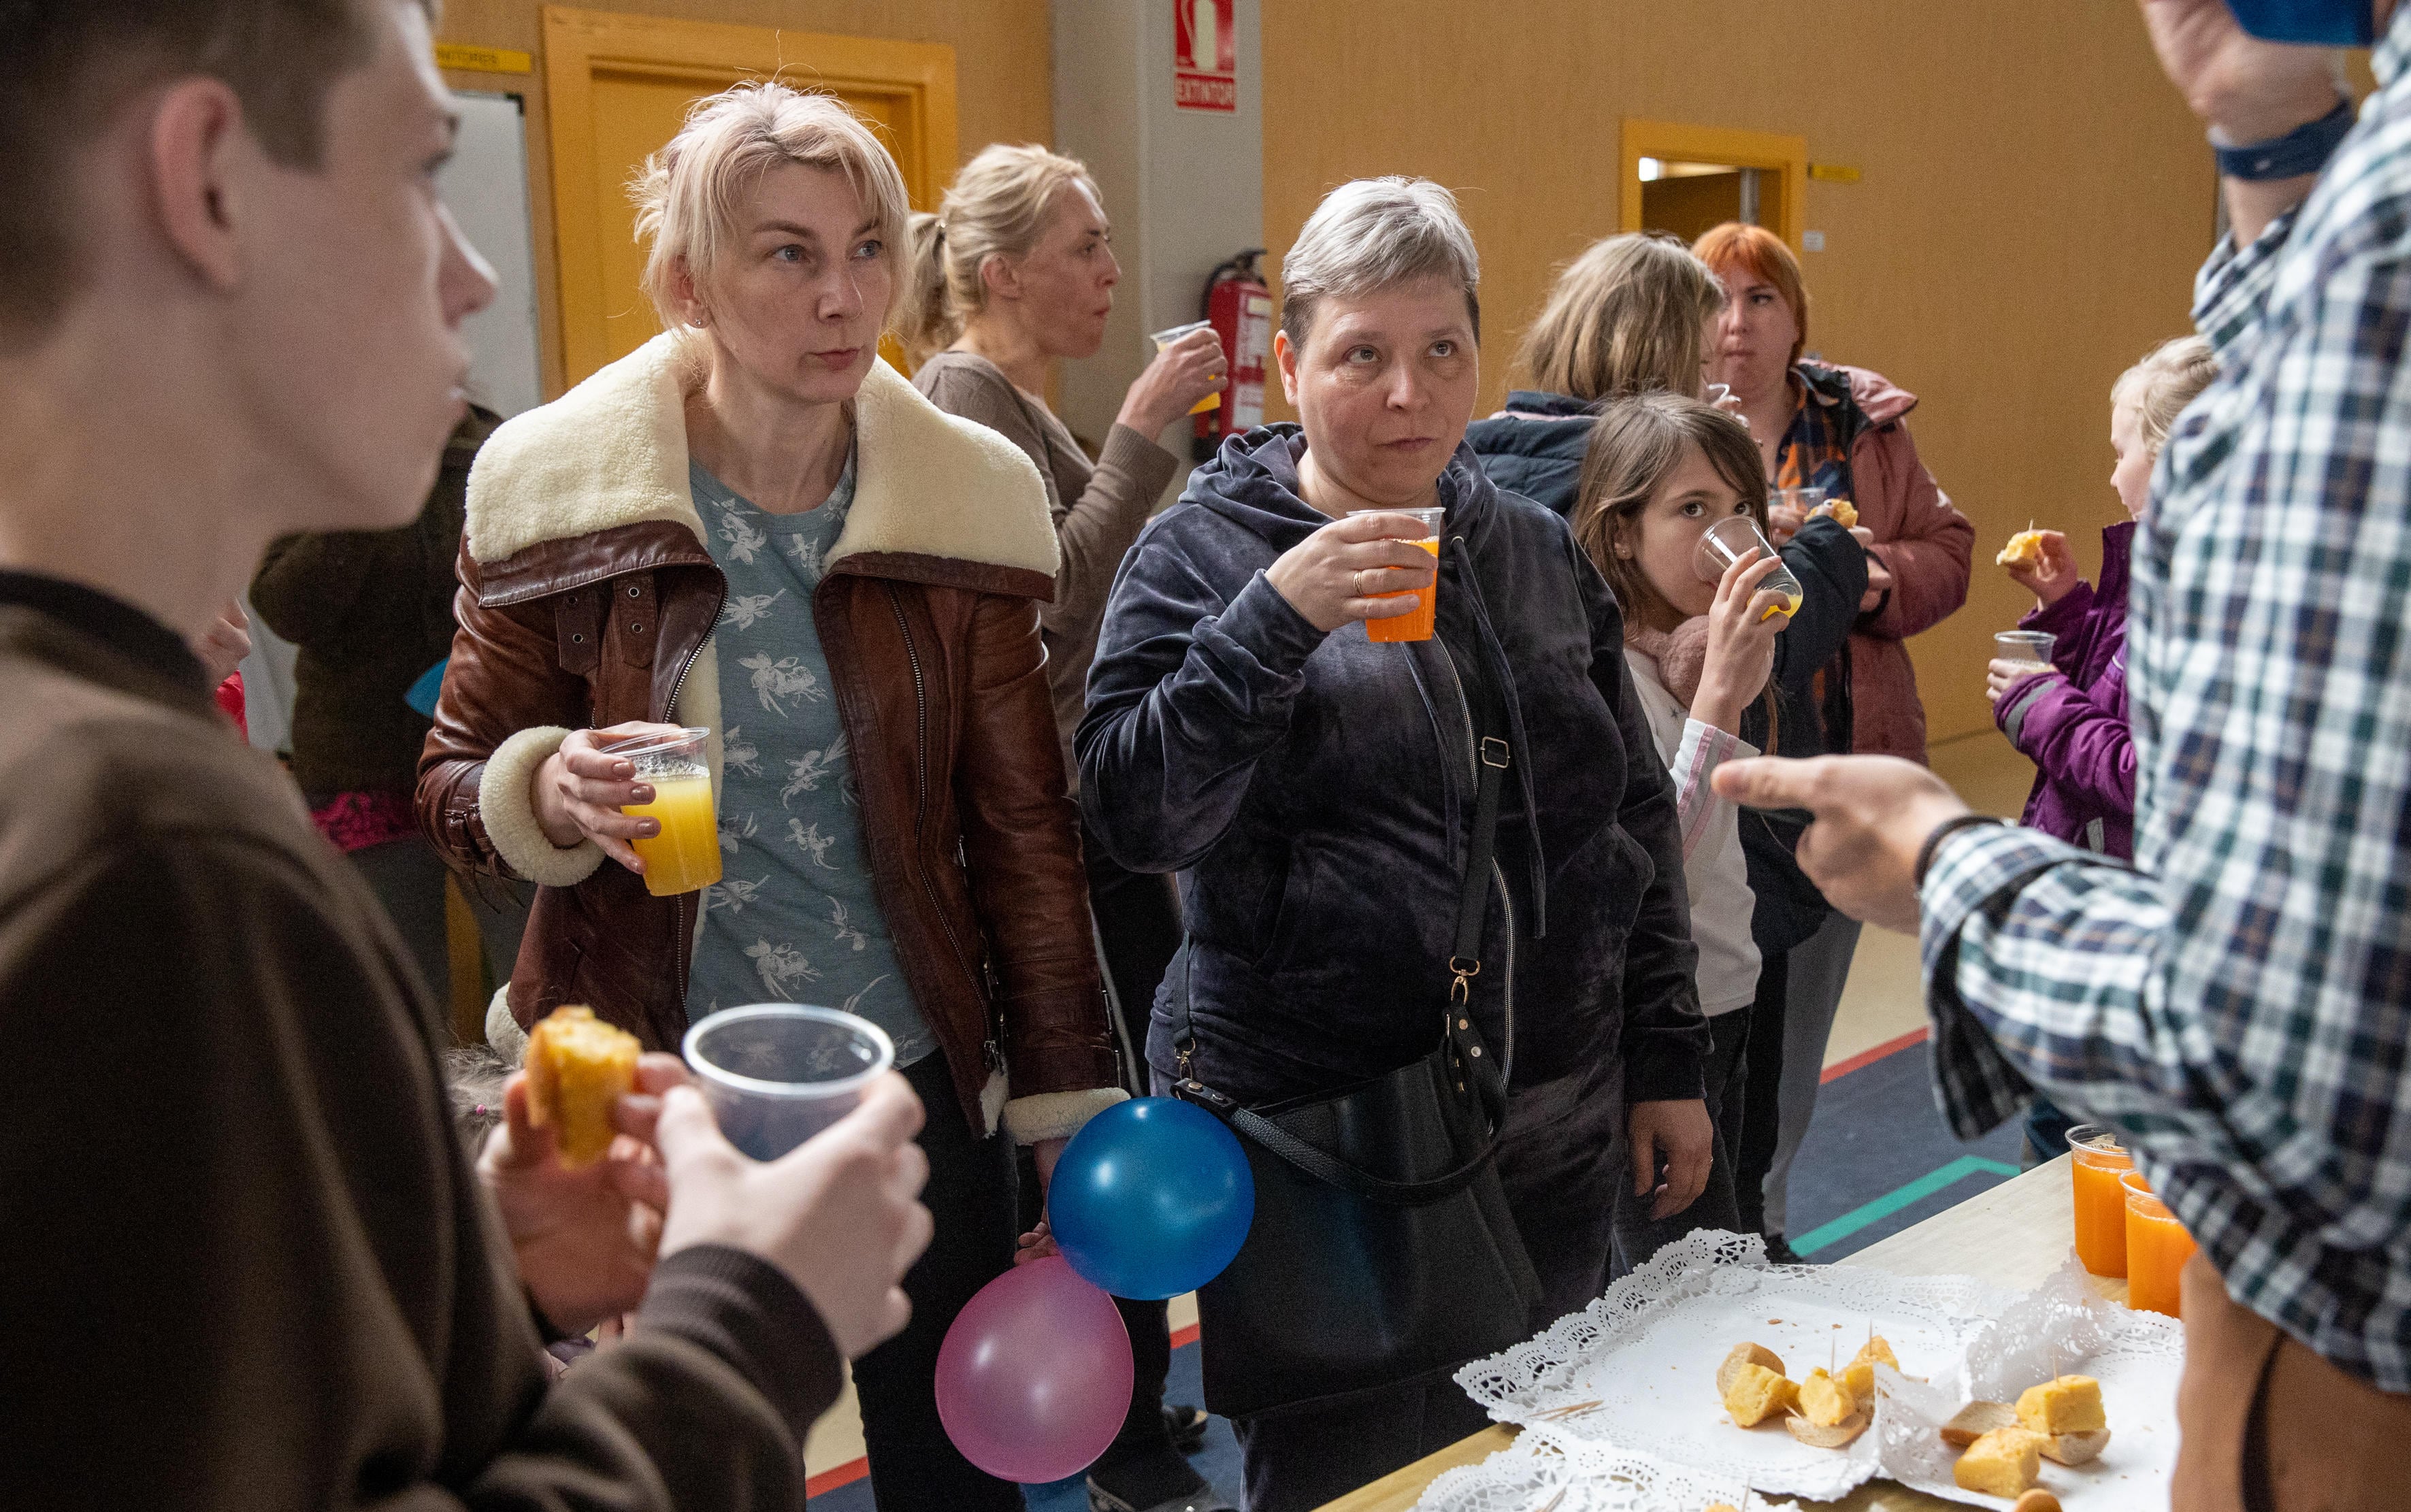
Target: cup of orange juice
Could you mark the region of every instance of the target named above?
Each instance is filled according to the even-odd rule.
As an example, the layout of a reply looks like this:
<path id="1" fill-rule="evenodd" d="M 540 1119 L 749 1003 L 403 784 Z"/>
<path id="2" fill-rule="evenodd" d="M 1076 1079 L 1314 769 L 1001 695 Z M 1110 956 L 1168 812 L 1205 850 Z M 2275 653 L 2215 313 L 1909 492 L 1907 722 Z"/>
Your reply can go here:
<path id="1" fill-rule="evenodd" d="M 2080 1259 L 2091 1274 L 2119 1278 L 2127 1274 L 2126 1199 L 2119 1179 L 2133 1169 L 2131 1156 L 2110 1128 L 2099 1125 L 2080 1125 L 2068 1131 L 2073 1186 L 2075 1247 Z"/>
<path id="2" fill-rule="evenodd" d="M 649 803 L 622 806 L 623 815 L 655 818 L 661 826 L 659 835 L 629 841 L 645 866 L 642 876 L 650 895 L 670 896 L 694 892 L 722 879 L 722 860 L 716 826 L 716 810 L 707 754 L 708 728 L 686 726 L 673 734 L 639 735 L 601 747 L 603 752 L 632 761 L 636 768 L 635 781 L 650 785 L 654 794 Z"/>
<path id="3" fill-rule="evenodd" d="M 1787 598 L 1786 607 L 1769 609 L 1761 619 L 1782 613 L 1796 615 L 1804 603 L 1805 590 L 1754 519 L 1742 516 L 1734 516 L 1717 521 L 1703 532 L 1695 555 L 1695 571 L 1703 582 L 1719 584 L 1724 574 L 1744 554 L 1755 550 L 1761 560 L 1772 558 L 1778 563 L 1774 571 L 1759 582 L 1758 590 L 1780 592 Z"/>
<path id="4" fill-rule="evenodd" d="M 1419 606 L 1406 615 L 1366 620 L 1367 639 L 1379 643 L 1409 642 L 1431 639 L 1435 632 L 1437 570 L 1432 586 L 1420 590 L 1373 595 L 1378 598 L 1420 597 Z M 1381 514 L 1411 516 L 1423 524 L 1425 533 L 1413 543 L 1438 559 L 1439 547 L 1439 533 L 1443 525 L 1445 513 L 1443 508 L 1421 508 L 1353 510 L 1351 515 Z"/>
<path id="5" fill-rule="evenodd" d="M 2124 1196 L 2129 1307 L 2180 1316 L 2181 1272 L 2199 1245 L 2163 1201 L 2155 1196 L 2141 1172 L 2130 1170 L 2121 1178 Z"/>
<path id="6" fill-rule="evenodd" d="M 1194 331 L 1212 327 L 1209 321 L 1196 321 L 1149 334 L 1149 340 L 1159 354 Z M 1194 403 L 1189 414 L 1192 415 L 1218 409 L 1221 401 L 1220 389 Z"/>

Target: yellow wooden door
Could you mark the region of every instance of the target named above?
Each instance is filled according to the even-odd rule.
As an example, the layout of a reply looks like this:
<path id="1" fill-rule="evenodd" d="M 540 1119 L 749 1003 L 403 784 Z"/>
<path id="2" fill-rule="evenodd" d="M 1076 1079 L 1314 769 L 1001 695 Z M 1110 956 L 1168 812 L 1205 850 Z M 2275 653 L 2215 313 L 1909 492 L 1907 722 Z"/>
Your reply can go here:
<path id="1" fill-rule="evenodd" d="M 914 208 L 933 209 L 957 163 L 954 53 L 944 45 L 812 34 L 547 7 L 544 17 L 564 376 L 571 385 L 649 341 L 661 327 L 639 285 L 645 253 L 634 238 L 635 211 L 626 188 L 647 156 L 670 140 L 694 100 L 742 80 L 768 78 L 833 94 L 877 125 L 897 162 Z"/>

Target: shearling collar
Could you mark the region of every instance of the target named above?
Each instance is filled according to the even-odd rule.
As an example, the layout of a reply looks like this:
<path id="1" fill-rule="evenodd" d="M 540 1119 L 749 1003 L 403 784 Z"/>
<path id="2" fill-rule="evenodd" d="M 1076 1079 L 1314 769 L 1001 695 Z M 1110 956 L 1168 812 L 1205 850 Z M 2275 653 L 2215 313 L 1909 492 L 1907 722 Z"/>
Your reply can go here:
<path id="1" fill-rule="evenodd" d="M 494 568 L 532 547 L 650 521 L 678 525 L 708 548 L 708 537 L 691 499 L 683 401 L 701 375 L 676 334 L 665 334 L 593 374 L 561 399 L 505 422 L 480 450 L 467 484 L 465 539 L 468 554 L 482 568 Z M 851 557 L 924 570 L 900 575 L 949 577 L 948 563 L 1001 568 L 1043 578 L 1035 595 L 1045 596 L 1060 561 L 1044 486 L 1027 454 L 992 430 L 940 411 L 882 360 L 875 360 L 855 400 L 858 479 L 855 503 L 828 559 L 831 567 Z"/>

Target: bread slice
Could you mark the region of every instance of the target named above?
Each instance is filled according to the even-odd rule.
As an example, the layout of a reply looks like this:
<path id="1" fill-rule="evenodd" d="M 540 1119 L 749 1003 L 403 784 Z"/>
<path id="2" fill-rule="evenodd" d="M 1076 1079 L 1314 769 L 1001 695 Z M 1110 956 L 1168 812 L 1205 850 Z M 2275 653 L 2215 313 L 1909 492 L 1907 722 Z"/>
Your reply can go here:
<path id="1" fill-rule="evenodd" d="M 1820 1448 L 1837 1449 L 1846 1447 L 1865 1431 L 1871 1420 L 1870 1413 L 1860 1408 L 1839 1422 L 1832 1425 L 1819 1425 L 1806 1417 L 1796 1414 L 1784 1418 L 1786 1428 L 1797 1441 Z"/>
<path id="2" fill-rule="evenodd" d="M 2063 1465 L 2075 1466 L 2085 1464 L 2098 1457 L 2111 1439 L 2111 1431 L 2104 1428 L 2093 1432 L 2058 1434 L 2047 1438 L 2040 1450 L 2044 1457 Z"/>
<path id="3" fill-rule="evenodd" d="M 1781 1359 L 1772 1351 L 1753 1343 L 1745 1343 L 1734 1346 L 1717 1371 L 1716 1383 L 1720 1395 L 1728 1392 L 1743 1366 L 1755 1364 L 1779 1375 L 1786 1374 Z"/>
<path id="4" fill-rule="evenodd" d="M 1946 1443 L 1964 1449 L 1987 1432 L 2000 1428 L 2019 1426 L 2015 1409 L 2008 1404 L 1984 1401 L 1974 1401 L 1964 1407 L 1940 1429 L 1940 1435 Z"/>

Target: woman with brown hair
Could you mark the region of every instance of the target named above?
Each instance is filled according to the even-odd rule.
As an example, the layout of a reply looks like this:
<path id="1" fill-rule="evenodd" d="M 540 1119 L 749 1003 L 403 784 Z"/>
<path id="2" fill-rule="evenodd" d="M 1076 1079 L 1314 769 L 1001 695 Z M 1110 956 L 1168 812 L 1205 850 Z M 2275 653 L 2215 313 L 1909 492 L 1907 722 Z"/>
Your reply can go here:
<path id="1" fill-rule="evenodd" d="M 1925 763 L 1925 720 L 1905 641 L 1956 611 L 1966 596 L 1974 535 L 1920 460 L 1905 419 L 1918 400 L 1877 373 L 1806 358 L 1807 302 L 1800 263 L 1780 237 L 1760 226 L 1729 222 L 1703 234 L 1693 249 L 1724 284 L 1728 298 L 1709 362 L 1712 378 L 1730 386 L 1756 442 L 1768 488 L 1823 487 L 1831 499 L 1848 499 L 1869 537 L 1870 582 L 1848 644 L 1822 678 L 1824 697 L 1810 702 L 1782 756 L 1882 753 Z M 1812 1112 L 1827 1040 L 1858 939 L 1859 923 L 1830 909 L 1792 859 L 1793 835 L 1782 845 L 1752 847 L 1753 873 L 1761 892 L 1758 933 L 1762 950 L 1786 955 L 1784 1000 L 1765 1004 L 1757 1026 L 1769 1049 L 1781 1023 L 1780 1121 L 1746 1142 L 1740 1160 L 1742 1214 L 1779 1245 L 1787 1222 L 1787 1175 Z M 1804 523 L 1798 507 L 1777 503 L 1771 521 L 1778 545 Z M 1774 1093 L 1763 1060 L 1752 1069 L 1753 1084 Z"/>
<path id="2" fill-rule="evenodd" d="M 1719 522 L 1742 516 L 1765 529 L 1766 502 L 1749 433 L 1737 419 L 1697 400 L 1658 393 L 1609 401 L 1592 429 L 1573 517 L 1574 534 L 1624 605 L 1625 655 L 1660 760 L 1670 771 L 1676 797 L 1701 1006 L 1713 1041 L 1702 1067 L 1706 1105 L 1717 1135 L 1708 1192 L 1688 1213 L 1656 1222 L 1628 1192 L 1619 1191 L 1615 1232 L 1620 1267 L 1629 1269 L 1692 1228 L 1735 1226 L 1732 1156 L 1745 1118 L 1750 1012 L 1762 964 L 1750 929 L 1755 903 L 1743 845 L 1742 810 L 1713 793 L 1708 781 L 1718 763 L 1768 749 L 1803 670 L 1819 667 L 1846 636 L 1866 577 L 1863 548 L 1832 519 L 1810 520 L 1781 559 L 1804 589 L 1797 604 L 1761 585 L 1776 569 L 1776 559 L 1745 551 L 1712 584 L 1697 569 L 1704 535 Z"/>
<path id="3" fill-rule="evenodd" d="M 1032 1147 L 1040 1181 L 1086 1118 L 1123 1097 L 1109 1040 L 1038 625 L 1059 557 L 1039 479 L 1023 454 L 989 431 L 939 412 L 875 356 L 895 296 L 907 209 L 900 174 L 870 129 L 836 100 L 763 82 L 703 99 L 638 183 L 639 228 L 651 243 L 645 285 L 670 331 L 494 433 L 469 481 L 455 647 L 418 777 L 419 821 L 455 864 L 541 883 L 507 998 L 519 1026 L 574 1001 L 665 1050 L 712 1008 L 804 996 L 879 1024 L 921 1101 L 934 1238 L 905 1281 L 911 1324 L 854 1363 L 875 1495 L 882 1508 L 1018 1509 L 1021 1490 L 972 1466 L 942 1432 L 931 1385 L 939 1345 L 964 1302 L 1014 1262 L 1017 1143 Z M 708 730 L 724 880 L 703 892 L 652 896 L 631 840 L 660 834 L 659 821 L 622 812 L 656 792 L 606 747 L 615 737 L 663 733 L 665 720 Z"/>
<path id="4" fill-rule="evenodd" d="M 1540 316 L 1526 333 L 1517 360 L 1533 386 L 1511 391 L 1502 413 L 1469 426 L 1467 437 L 1495 484 L 1571 516 L 1593 419 L 1607 400 L 1658 391 L 1702 398 L 1704 367 L 1726 296 L 1711 270 L 1676 239 L 1662 233 L 1627 233 L 1597 240 L 1562 270 Z"/>

